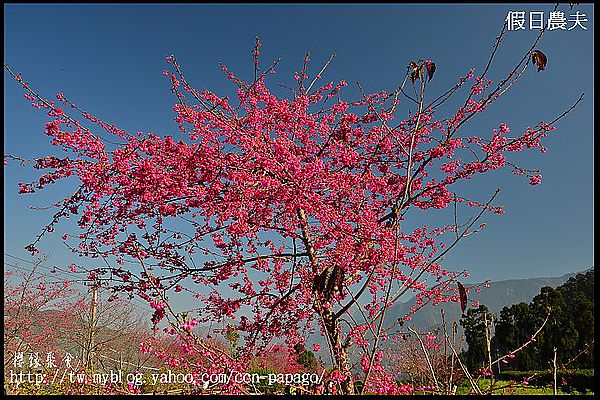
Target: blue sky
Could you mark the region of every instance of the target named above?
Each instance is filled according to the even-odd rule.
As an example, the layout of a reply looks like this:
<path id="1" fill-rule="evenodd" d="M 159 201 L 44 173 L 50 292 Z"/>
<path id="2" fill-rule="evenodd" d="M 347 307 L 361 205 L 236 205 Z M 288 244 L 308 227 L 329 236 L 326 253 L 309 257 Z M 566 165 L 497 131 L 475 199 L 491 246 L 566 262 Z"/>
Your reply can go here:
<path id="1" fill-rule="evenodd" d="M 360 81 L 366 91 L 391 90 L 401 81 L 408 61 L 419 58 L 433 59 L 438 68 L 429 88 L 434 94 L 443 92 L 472 67 L 481 72 L 508 11 L 543 11 L 546 19 L 554 5 L 537 4 L 385 5 L 72 5 L 4 5 L 4 61 L 47 99 L 60 91 L 84 109 L 126 130 L 178 135 L 171 108 L 174 100 L 162 72 L 166 67 L 165 56 L 175 54 L 189 79 L 196 87 L 212 89 L 219 94 L 230 94 L 232 87 L 224 78 L 217 62 L 223 62 L 243 77 L 252 77 L 251 51 L 256 34 L 261 37 L 263 64 L 281 56 L 282 60 L 272 82 L 291 83 L 306 51 L 311 50 L 312 68 L 318 70 L 334 50 L 336 59 L 324 77 L 328 80 Z M 516 132 L 562 113 L 585 91 L 585 98 L 575 110 L 557 124 L 558 132 L 547 140 L 548 153 L 528 152 L 513 158 L 525 167 L 542 169 L 543 183 L 532 188 L 526 180 L 506 172 L 471 181 L 472 198 L 485 200 L 497 186 L 503 188 L 498 201 L 505 205 L 506 215 L 486 217 L 487 227 L 483 232 L 462 242 L 446 260 L 447 269 L 468 269 L 474 281 L 560 275 L 589 268 L 593 263 L 593 6 L 585 3 L 571 10 L 564 4 L 560 8 L 568 15 L 577 10 L 587 15 L 586 29 L 547 31 L 538 48 L 548 55 L 548 69 L 539 73 L 530 67 L 519 83 L 475 122 L 465 128 L 484 135 L 504 121 Z M 29 206 L 45 206 L 61 198 L 71 186 L 63 183 L 32 196 L 17 195 L 17 182 L 31 180 L 37 174 L 14 164 L 4 168 L 4 252 L 30 260 L 23 247 L 32 241 L 51 217 L 51 212 L 30 210 Z M 28 158 L 56 153 L 43 133 L 46 114 L 30 107 L 19 86 L 4 72 L 4 152 Z M 539 32 L 527 30 L 508 31 L 489 77 L 498 81 L 518 61 Z M 42 250 L 53 255 L 48 264 L 67 265 L 71 257 L 56 235 L 42 241 Z M 432 226 L 438 216 L 426 217 Z"/>

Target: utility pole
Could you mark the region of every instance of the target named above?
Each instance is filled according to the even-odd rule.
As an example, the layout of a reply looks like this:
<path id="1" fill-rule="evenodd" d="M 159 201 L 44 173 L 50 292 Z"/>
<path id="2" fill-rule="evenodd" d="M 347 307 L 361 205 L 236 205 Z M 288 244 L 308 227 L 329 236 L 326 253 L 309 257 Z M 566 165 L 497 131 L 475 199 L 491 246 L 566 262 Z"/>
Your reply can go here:
<path id="1" fill-rule="evenodd" d="M 88 340 L 84 362 L 85 367 L 91 367 L 92 361 L 92 355 L 94 347 L 96 324 L 97 317 L 98 297 L 98 282 L 93 282 L 85 284 L 92 287 L 92 297 L 90 309 L 90 315 L 88 331 Z"/>

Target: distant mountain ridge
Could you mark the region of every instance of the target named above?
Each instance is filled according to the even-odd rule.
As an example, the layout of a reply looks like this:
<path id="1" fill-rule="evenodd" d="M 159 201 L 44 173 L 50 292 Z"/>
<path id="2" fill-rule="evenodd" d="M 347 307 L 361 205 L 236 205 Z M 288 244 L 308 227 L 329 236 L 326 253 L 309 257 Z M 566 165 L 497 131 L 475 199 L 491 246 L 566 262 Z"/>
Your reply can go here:
<path id="1" fill-rule="evenodd" d="M 529 303 L 540 291 L 542 287 L 549 286 L 554 288 L 563 284 L 570 278 L 589 270 L 590 268 L 583 271 L 571 273 L 558 277 L 546 277 L 519 279 L 489 282 L 489 288 L 484 288 L 478 293 L 472 290 L 468 293 L 469 300 L 476 300 L 487 306 L 491 313 L 498 314 L 504 306 L 510 306 L 517 303 L 524 302 Z M 436 306 L 429 304 L 423 307 L 414 314 L 409 322 L 411 326 L 422 332 L 432 330 L 437 326 L 441 325 L 441 309 L 444 309 L 446 321 L 450 323 L 454 320 L 458 321 L 461 316 L 460 305 L 456 303 L 447 303 Z M 416 302 L 416 297 L 406 302 L 394 305 L 388 312 L 386 319 L 388 323 L 404 317 Z M 465 284 L 467 288 L 473 284 Z"/>

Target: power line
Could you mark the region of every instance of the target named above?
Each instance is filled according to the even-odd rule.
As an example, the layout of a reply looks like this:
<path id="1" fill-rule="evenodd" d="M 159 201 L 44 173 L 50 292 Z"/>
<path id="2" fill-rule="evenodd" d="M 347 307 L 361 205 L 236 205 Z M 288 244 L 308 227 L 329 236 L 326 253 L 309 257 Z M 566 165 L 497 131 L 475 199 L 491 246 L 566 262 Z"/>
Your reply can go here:
<path id="1" fill-rule="evenodd" d="M 129 299 L 128 297 L 129 302 L 127 304 L 142 311 L 147 313 L 151 311 L 141 305 L 145 304 L 136 298 Z M 78 283 L 89 282 L 89 279 L 64 279 L 62 280 L 46 281 L 46 283 L 58 283 L 67 282 Z M 31 270 L 24 268 L 14 264 L 11 264 L 5 261 L 4 265 L 10 266 L 12 268 L 20 270 L 26 272 L 31 272 Z M 35 271 L 35 273 L 43 277 L 48 278 L 46 277 L 55 278 L 52 276 L 50 276 L 39 271 Z M 138 302 L 138 304 L 135 303 Z"/>
<path id="2" fill-rule="evenodd" d="M 6 253 L 4 253 L 4 255 L 19 261 L 25 262 L 34 266 L 44 268 L 51 271 L 56 271 L 55 273 L 59 272 L 68 275 L 78 277 L 80 276 L 72 272 L 65 271 L 56 266 L 52 267 L 45 265 L 41 263 L 37 263 L 32 261 L 26 260 L 16 256 Z"/>
<path id="3" fill-rule="evenodd" d="M 71 282 L 83 282 L 87 280 L 88 279 L 61 279 L 63 280 L 49 281 L 46 282 L 50 283 Z M 21 266 L 9 263 L 5 261 L 4 264 L 5 265 L 10 267 L 16 269 L 26 272 L 32 272 L 32 270 L 25 268 L 21 267 Z M 47 278 L 61 278 L 55 276 L 49 275 L 40 271 L 33 271 L 40 276 Z"/>
<path id="4" fill-rule="evenodd" d="M 13 268 L 26 272 L 34 272 L 34 273 L 39 275 L 40 276 L 54 278 L 61 278 L 61 280 L 55 282 L 81 282 L 87 280 L 82 278 L 78 279 L 68 279 L 64 277 L 58 276 L 60 272 L 54 272 L 50 271 L 50 274 L 42 272 L 43 271 L 25 268 L 21 266 L 14 264 L 9 263 L 5 261 L 4 264 Z"/>
<path id="5" fill-rule="evenodd" d="M 70 277 L 75 277 L 78 279 L 64 279 L 61 281 L 50 282 L 52 283 L 61 282 L 85 282 L 90 280 L 86 278 L 82 278 L 78 275 L 64 271 L 57 267 L 50 267 L 46 265 L 39 263 L 32 262 L 10 254 L 6 253 L 5 252 L 5 256 L 30 264 L 34 266 L 43 268 L 49 271 L 53 274 L 59 274 L 66 275 Z M 146 308 L 142 306 L 147 304 L 140 302 L 142 301 L 134 297 L 135 298 L 130 299 L 129 304 L 145 312 L 150 311 Z M 33 269 L 28 269 L 12 264 L 5 261 L 4 264 L 24 271 L 29 272 Z M 46 274 L 46 275 L 39 271 L 35 272 L 45 277 L 55 277 Z M 134 302 L 139 302 L 139 304 L 135 304 Z"/>

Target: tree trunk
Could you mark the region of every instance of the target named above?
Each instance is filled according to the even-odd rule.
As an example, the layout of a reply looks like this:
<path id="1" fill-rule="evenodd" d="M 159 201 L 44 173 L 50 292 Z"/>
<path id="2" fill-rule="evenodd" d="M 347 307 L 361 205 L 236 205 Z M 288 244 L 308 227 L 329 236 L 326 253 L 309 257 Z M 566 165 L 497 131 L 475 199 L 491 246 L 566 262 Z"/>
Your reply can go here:
<path id="1" fill-rule="evenodd" d="M 351 395 L 355 394 L 354 382 L 352 378 L 350 364 L 348 358 L 348 350 L 346 346 L 343 346 L 338 322 L 333 311 L 330 308 L 322 306 L 317 298 L 316 301 L 317 311 L 321 316 L 325 326 L 325 334 L 332 348 L 334 365 L 333 366 L 334 370 L 338 370 L 342 375 L 347 377 L 344 381 L 339 383 L 340 392 L 337 394 L 346 394 Z"/>
<path id="2" fill-rule="evenodd" d="M 338 370 L 342 375 L 348 377 L 344 381 L 340 383 L 340 394 L 355 394 L 354 383 L 352 379 L 348 357 L 348 351 L 347 347 L 343 346 L 337 319 L 329 301 L 324 301 L 322 297 L 322 293 L 313 291 L 313 308 L 321 318 L 324 325 L 324 332 L 333 353 L 333 368 Z M 307 217 L 303 209 L 298 209 L 298 214 L 300 221 L 300 227 L 302 234 L 301 239 L 305 246 L 312 269 L 315 276 L 320 275 L 325 272 L 324 278 L 327 282 L 331 277 L 332 271 L 321 271 L 316 253 L 312 243 L 310 232 L 308 228 Z"/>

